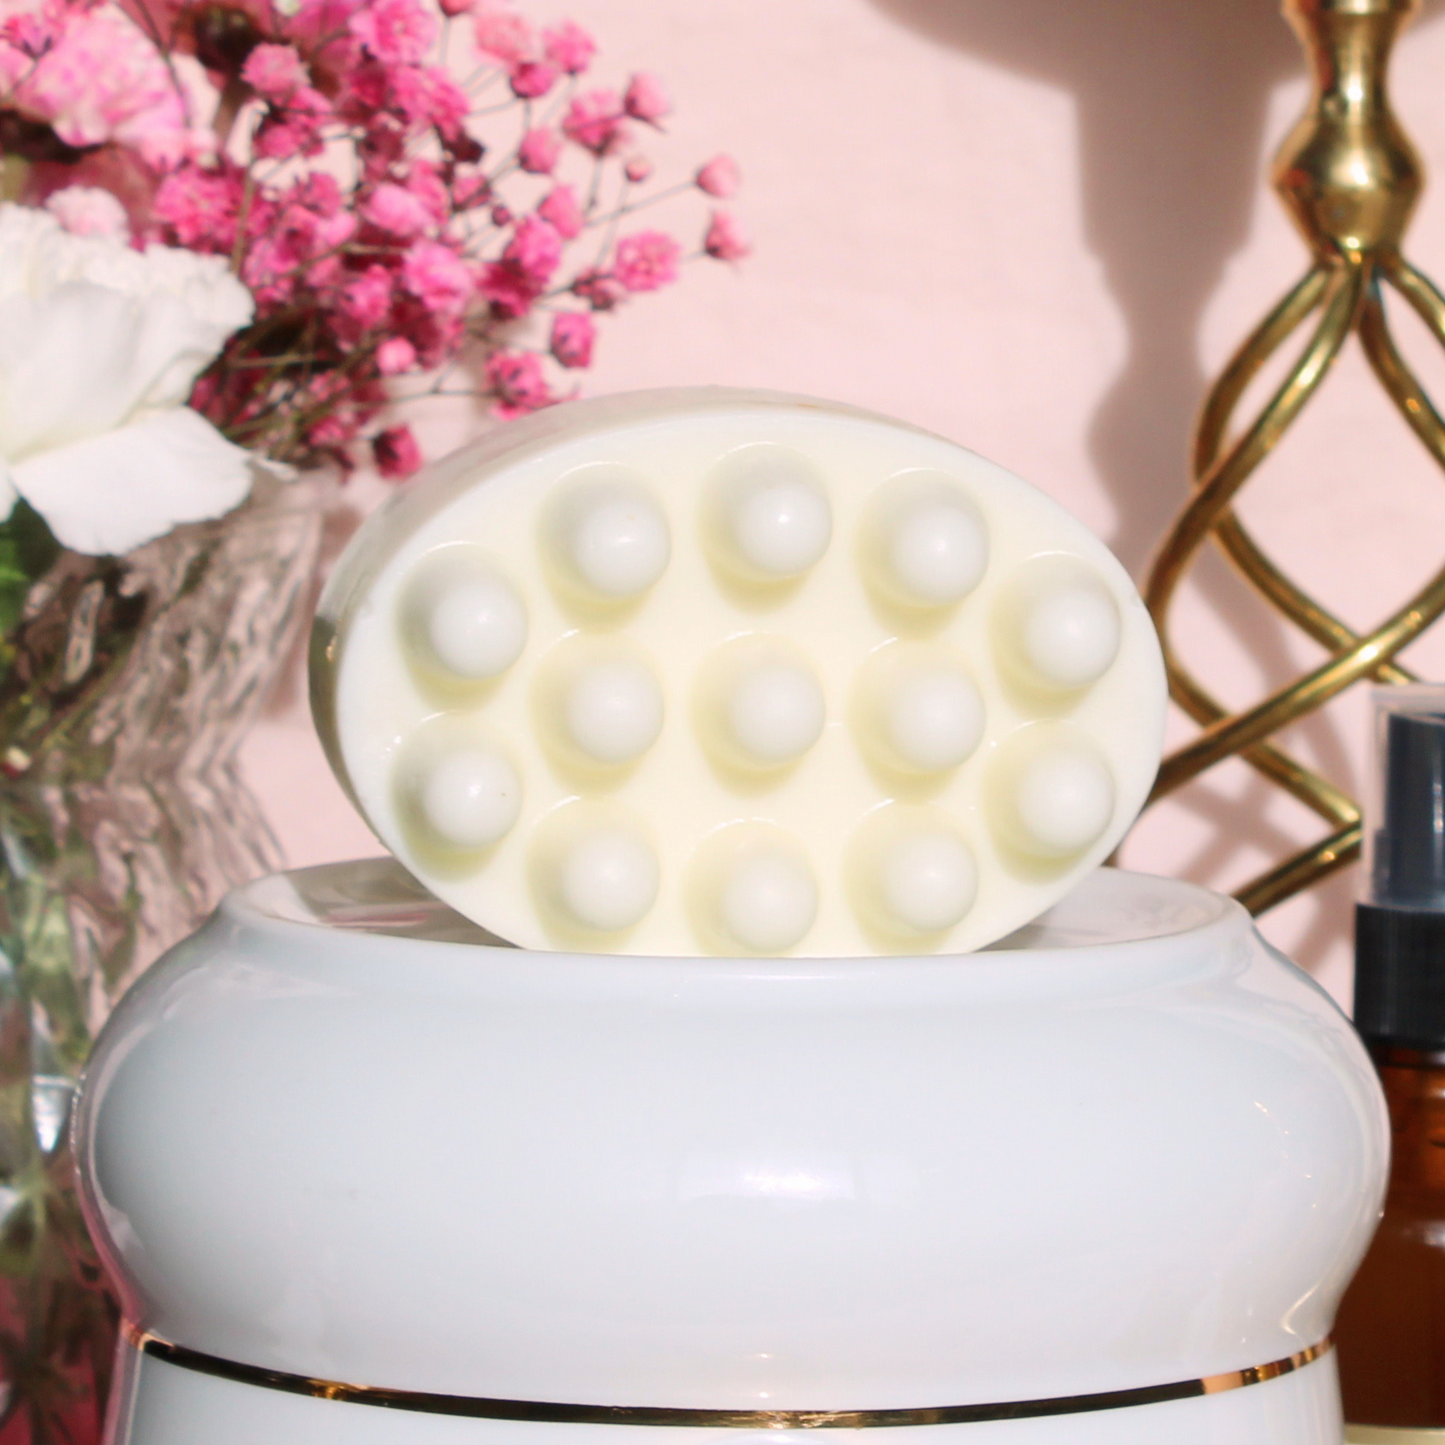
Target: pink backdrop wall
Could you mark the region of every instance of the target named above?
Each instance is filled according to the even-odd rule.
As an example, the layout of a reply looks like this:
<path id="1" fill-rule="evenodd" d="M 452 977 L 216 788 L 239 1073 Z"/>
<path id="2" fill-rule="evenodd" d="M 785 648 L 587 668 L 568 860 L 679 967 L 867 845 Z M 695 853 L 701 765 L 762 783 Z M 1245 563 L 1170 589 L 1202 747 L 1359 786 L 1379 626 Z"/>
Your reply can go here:
<path id="1" fill-rule="evenodd" d="M 1137 576 L 1185 488 L 1186 434 L 1207 375 L 1304 266 L 1304 251 L 1263 182 L 1264 164 L 1306 98 L 1297 46 L 1269 0 L 889 0 L 580 0 L 563 9 L 528 1 L 527 12 L 544 21 L 569 14 L 597 33 L 605 69 L 656 71 L 677 102 L 667 137 L 648 148 L 662 169 L 730 150 L 746 177 L 735 205 L 757 246 L 742 269 L 699 262 L 674 292 L 639 299 L 607 329 L 588 392 L 703 382 L 772 387 L 858 402 L 934 429 L 1021 472 L 1107 538 Z M 1283 565 L 1353 626 L 1387 613 L 1445 558 L 1445 478 L 1432 468 L 1351 353 L 1248 493 L 1240 510 Z M 1270 799 L 1243 766 L 1229 765 L 1148 814 L 1125 849 L 1126 863 L 1231 888 L 1266 865 L 1289 840 L 1319 836 L 1299 807 Z M 294 865 L 378 851 L 335 787 L 312 739 L 298 670 L 276 697 L 244 752 L 244 765 Z M 1198 672 L 1225 699 L 1242 703 L 1319 659 L 1317 649 L 1262 617 L 1223 565 L 1208 566 L 1179 602 L 1177 637 Z M 1395 103 L 1429 166 L 1445 174 L 1445 27 L 1433 6 L 1403 41 L 1394 69 Z M 1344 998 L 1354 871 L 1267 917 L 1266 932 Z M 1364 697 L 1356 692 L 1290 738 L 1298 752 L 1357 789 L 1366 752 Z M 1413 227 L 1411 255 L 1436 277 L 1445 277 L 1445 181 L 1428 193 Z M 468 438 L 484 421 L 456 402 L 438 403 L 419 428 L 433 454 Z M 1424 676 L 1445 676 L 1445 627 L 1413 649 L 1413 664 Z M 1445 396 L 1445 359 L 1407 326 L 1408 351 Z M 348 507 L 363 512 L 385 489 L 366 477 L 353 482 Z"/>

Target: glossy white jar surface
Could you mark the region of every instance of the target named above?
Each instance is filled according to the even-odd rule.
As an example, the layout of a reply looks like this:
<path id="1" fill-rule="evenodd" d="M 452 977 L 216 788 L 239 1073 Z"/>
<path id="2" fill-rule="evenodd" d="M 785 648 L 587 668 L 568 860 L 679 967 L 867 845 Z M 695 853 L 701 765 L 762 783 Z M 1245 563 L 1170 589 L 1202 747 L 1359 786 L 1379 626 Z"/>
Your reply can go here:
<path id="1" fill-rule="evenodd" d="M 1349 1024 L 1319 988 L 1261 941 L 1238 905 L 1184 884 L 1103 870 L 1031 928 L 980 955 L 824 960 L 583 956 L 496 947 L 382 860 L 278 875 L 239 892 L 128 994 L 96 1047 L 76 1121 L 87 1210 L 137 1330 L 219 1360 L 354 1386 L 518 1401 L 749 1411 L 914 1409 L 1098 1394 L 1221 1375 L 1285 1360 L 1320 1343 L 1378 1216 L 1389 1138 L 1376 1077 Z M 138 1445 L 496 1441 L 556 1434 L 661 1443 L 659 1428 L 461 1420 L 292 1395 L 202 1375 L 128 1349 L 113 1439 Z M 982 1445 L 1067 1441 L 1338 1442 L 1332 1356 L 1276 1380 L 1198 1399 L 1044 1419 L 928 1427 Z"/>

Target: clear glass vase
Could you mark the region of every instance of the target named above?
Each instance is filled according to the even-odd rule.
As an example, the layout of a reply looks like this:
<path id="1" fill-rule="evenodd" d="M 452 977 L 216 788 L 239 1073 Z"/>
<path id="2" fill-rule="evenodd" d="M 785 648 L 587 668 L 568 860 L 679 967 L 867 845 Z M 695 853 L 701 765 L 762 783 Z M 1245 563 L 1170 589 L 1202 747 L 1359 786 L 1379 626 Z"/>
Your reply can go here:
<path id="1" fill-rule="evenodd" d="M 163 951 L 193 929 L 229 888 L 279 865 L 279 847 L 237 771 L 236 747 L 291 653 L 304 618 L 320 545 L 329 480 L 261 483 L 249 502 L 222 520 L 185 526 L 122 557 L 93 558 L 63 551 L 29 589 L 20 621 L 4 636 L 0 685 L 0 1380 L 0 1445 L 85 1445 L 98 1439 L 114 1344 L 115 1313 L 75 1204 L 65 1126 L 71 1097 L 96 1033 L 121 993 Z"/>

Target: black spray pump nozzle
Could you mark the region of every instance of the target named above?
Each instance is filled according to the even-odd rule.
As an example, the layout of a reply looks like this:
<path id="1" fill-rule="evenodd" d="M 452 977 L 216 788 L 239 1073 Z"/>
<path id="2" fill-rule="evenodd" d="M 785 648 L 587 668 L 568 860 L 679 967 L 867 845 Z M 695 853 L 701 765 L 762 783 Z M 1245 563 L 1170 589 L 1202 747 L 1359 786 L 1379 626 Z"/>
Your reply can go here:
<path id="1" fill-rule="evenodd" d="M 1442 696 L 1440 713 L 1382 709 L 1379 814 L 1373 821 L 1369 901 L 1377 906 L 1445 910 L 1445 700 Z"/>
<path id="2" fill-rule="evenodd" d="M 1366 892 L 1356 911 L 1355 1024 L 1374 1048 L 1445 1053 L 1445 686 L 1420 684 L 1374 688 L 1375 730 L 1375 788 L 1365 816 Z"/>

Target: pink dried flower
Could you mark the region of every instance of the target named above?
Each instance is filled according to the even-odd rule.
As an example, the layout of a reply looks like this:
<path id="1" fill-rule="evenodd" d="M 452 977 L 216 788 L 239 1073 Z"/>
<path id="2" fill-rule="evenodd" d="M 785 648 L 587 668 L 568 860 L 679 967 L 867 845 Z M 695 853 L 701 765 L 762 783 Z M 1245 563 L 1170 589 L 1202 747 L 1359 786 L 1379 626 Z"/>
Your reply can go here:
<path id="1" fill-rule="evenodd" d="M 535 174 L 551 174 L 560 156 L 562 145 L 560 138 L 549 128 L 542 127 L 528 130 L 519 145 L 518 162 L 522 170 Z"/>
<path id="2" fill-rule="evenodd" d="M 259 236 L 249 248 L 241 267 L 241 278 L 261 303 L 279 304 L 286 302 L 294 294 L 300 257 L 293 235 L 283 231 Z"/>
<path id="3" fill-rule="evenodd" d="M 483 173 L 457 174 L 453 180 L 451 190 L 454 208 L 460 212 L 485 204 L 492 194 L 490 179 Z"/>
<path id="4" fill-rule="evenodd" d="M 361 54 L 358 48 L 357 54 L 348 61 L 336 102 L 336 111 L 343 122 L 369 130 L 379 124 L 395 127 L 398 119 L 392 114 L 391 76 L 386 67 L 374 58 Z M 410 68 L 399 68 L 392 73 L 399 75 L 408 73 Z"/>
<path id="5" fill-rule="evenodd" d="M 319 153 L 323 147 L 322 126 L 334 117 L 330 103 L 321 92 L 310 86 L 302 86 L 293 93 L 283 105 L 271 107 L 257 128 L 251 145 L 256 156 L 271 159 L 292 159 L 299 155 L 310 156 Z"/>
<path id="6" fill-rule="evenodd" d="M 452 206 L 452 197 L 446 182 L 433 161 L 420 159 L 413 163 L 405 178 L 404 184 L 409 193 L 423 205 L 434 224 L 441 225 L 450 217 Z"/>
<path id="7" fill-rule="evenodd" d="M 347 411 L 335 411 L 313 423 L 307 430 L 307 442 L 314 448 L 335 450 L 343 447 L 355 437 L 358 427 L 356 418 Z"/>
<path id="8" fill-rule="evenodd" d="M 386 87 L 385 102 L 388 107 L 400 112 L 407 124 L 414 127 L 433 126 L 444 140 L 454 143 L 465 138 L 464 123 L 471 109 L 471 101 L 450 75 L 439 66 L 392 66 L 384 72 Z M 479 159 L 481 153 L 478 147 L 475 159 Z"/>
<path id="9" fill-rule="evenodd" d="M 751 253 L 751 246 L 735 219 L 726 211 L 715 211 L 704 239 L 704 250 L 710 256 L 716 259 L 730 262 L 740 260 Z"/>
<path id="10" fill-rule="evenodd" d="M 403 258 L 401 274 L 403 284 L 409 292 L 425 305 L 444 315 L 459 315 L 476 284 L 472 270 L 456 252 L 440 242 L 423 239 L 409 247 Z"/>
<path id="11" fill-rule="evenodd" d="M 252 150 L 258 158 L 281 160 L 285 161 L 316 154 L 323 148 L 318 128 L 303 121 L 291 121 L 277 115 L 264 119 L 253 137 Z"/>
<path id="12" fill-rule="evenodd" d="M 551 190 L 538 205 L 537 212 L 564 239 L 571 240 L 580 234 L 584 226 L 584 217 L 573 186 L 561 185 Z"/>
<path id="13" fill-rule="evenodd" d="M 572 21 L 564 21 L 558 26 L 543 32 L 543 53 L 546 60 L 567 74 L 574 75 L 584 72 L 588 67 L 596 51 L 596 46 L 590 34 Z"/>
<path id="14" fill-rule="evenodd" d="M 654 125 L 671 110 L 670 98 L 659 80 L 650 74 L 638 72 L 631 77 L 624 99 L 625 112 L 635 119 Z"/>
<path id="15" fill-rule="evenodd" d="M 720 154 L 701 167 L 695 175 L 695 185 L 707 195 L 721 199 L 728 198 L 736 192 L 740 183 L 740 173 L 736 162 L 727 154 Z"/>
<path id="16" fill-rule="evenodd" d="M 263 43 L 255 47 L 250 53 L 241 69 L 241 79 L 251 86 L 262 98 L 275 103 L 285 102 L 302 86 L 308 84 L 309 76 L 299 53 L 290 45 Z"/>
<path id="17" fill-rule="evenodd" d="M 414 0 L 370 0 L 349 17 L 348 29 L 382 63 L 394 65 L 417 63 L 428 52 L 436 38 L 436 21 Z"/>
<path id="18" fill-rule="evenodd" d="M 423 234 L 433 222 L 433 217 L 424 201 L 410 190 L 394 183 L 385 183 L 378 186 L 362 203 L 360 209 L 363 218 L 380 229 L 394 236 L 409 239 Z"/>
<path id="19" fill-rule="evenodd" d="M 549 280 L 560 262 L 562 249 L 560 237 L 556 229 L 546 221 L 533 216 L 525 216 L 519 223 L 512 239 L 503 253 L 503 258 L 517 265 L 541 287 Z"/>
<path id="20" fill-rule="evenodd" d="M 588 313 L 562 312 L 555 316 L 550 335 L 550 350 L 557 362 L 565 368 L 578 369 L 590 366 L 595 338 L 595 325 Z"/>
<path id="21" fill-rule="evenodd" d="M 297 180 L 286 194 L 279 209 L 267 218 L 265 231 L 252 248 L 247 265 L 256 254 L 276 257 L 275 265 L 298 273 L 285 279 L 279 274 L 264 278 L 264 283 L 279 293 L 289 293 L 298 281 L 317 287 L 331 285 L 341 276 L 340 248 L 353 237 L 358 223 L 354 214 L 343 208 L 339 185 L 334 177 L 322 172 L 314 172 Z"/>
<path id="22" fill-rule="evenodd" d="M 444 316 L 412 297 L 403 296 L 393 308 L 391 322 L 393 331 L 406 337 L 416 349 L 418 367 L 422 369 L 435 368 L 454 355 L 465 339 L 465 325 L 462 311 Z"/>
<path id="23" fill-rule="evenodd" d="M 66 231 L 76 235 L 129 239 L 130 231 L 127 213 L 118 199 L 109 191 L 97 187 L 71 186 L 52 193 L 44 202 L 44 209 L 54 216 Z"/>
<path id="24" fill-rule="evenodd" d="M 525 315 L 540 295 L 542 290 L 519 268 L 505 261 L 485 263 L 478 286 L 479 292 L 490 304 L 495 316 L 504 319 L 513 319 Z"/>
<path id="25" fill-rule="evenodd" d="M 323 217 L 340 217 L 343 213 L 347 198 L 343 196 L 339 182 L 334 176 L 324 171 L 312 171 L 295 181 L 287 197 L 288 201 L 296 205 L 303 205 Z"/>
<path id="26" fill-rule="evenodd" d="M 626 290 L 612 273 L 596 268 L 589 268 L 576 275 L 570 290 L 581 299 L 587 301 L 593 311 L 604 312 L 612 310 L 626 298 Z"/>
<path id="27" fill-rule="evenodd" d="M 376 354 L 377 369 L 383 376 L 393 376 L 408 372 L 417 362 L 417 351 L 409 340 L 400 336 L 393 336 L 384 341 L 378 348 Z"/>
<path id="28" fill-rule="evenodd" d="M 376 183 L 388 178 L 393 167 L 402 163 L 406 148 L 406 135 L 391 116 L 379 116 L 364 132 L 357 145 L 358 157 L 362 164 L 363 182 Z"/>
<path id="29" fill-rule="evenodd" d="M 562 123 L 564 136 L 598 156 L 610 154 L 624 142 L 626 135 L 622 102 L 615 91 L 598 89 L 577 96 L 572 101 Z"/>
<path id="30" fill-rule="evenodd" d="M 509 79 L 510 87 L 515 95 L 523 99 L 536 99 L 546 95 L 557 81 L 558 71 L 552 66 L 542 62 L 522 61 L 513 65 Z"/>
<path id="31" fill-rule="evenodd" d="M 486 147 L 468 133 L 459 129 L 455 134 L 449 135 L 443 133 L 441 137 L 442 145 L 450 161 L 462 164 L 475 164 L 483 158 Z"/>
<path id="32" fill-rule="evenodd" d="M 187 164 L 166 178 L 156 192 L 153 207 L 156 218 L 166 226 L 180 246 L 202 251 L 226 253 L 234 247 L 243 187 L 242 172 L 231 166 L 215 170 Z"/>
<path id="33" fill-rule="evenodd" d="M 7 89 L 6 104 L 25 115 L 48 123 L 65 144 L 83 148 L 114 142 L 136 149 L 149 166 L 162 171 L 172 170 L 185 159 L 214 155 L 215 133 L 192 125 L 188 111 L 208 115 L 216 103 L 216 93 L 194 56 L 163 56 L 148 35 L 116 4 L 102 2 L 88 6 L 77 5 L 15 32 L 26 48 L 0 52 L 0 88 Z M 40 46 L 38 58 L 27 58 L 26 49 Z"/>
<path id="34" fill-rule="evenodd" d="M 323 254 L 303 265 L 300 278 L 305 285 L 316 290 L 329 290 L 343 272 L 341 256 Z"/>
<path id="35" fill-rule="evenodd" d="M 560 262 L 562 247 L 559 233 L 544 220 L 534 216 L 525 216 L 519 223 L 500 260 L 484 267 L 479 289 L 500 316 L 513 317 L 524 314 L 545 289 Z"/>
<path id="36" fill-rule="evenodd" d="M 355 63 L 359 53 L 359 45 L 349 31 L 349 20 L 364 0 L 282 0 L 282 6 L 265 5 L 265 13 L 254 17 L 266 29 L 273 29 L 277 8 L 293 11 L 285 25 L 286 37 L 304 53 L 324 59 L 327 69 L 338 72 Z"/>
<path id="37" fill-rule="evenodd" d="M 404 424 L 384 429 L 372 439 L 373 456 L 380 475 L 387 480 L 402 480 L 419 470 L 423 460 L 420 448 L 409 426 Z"/>
<path id="38" fill-rule="evenodd" d="M 600 313 L 677 279 L 681 257 L 677 239 L 657 229 L 626 236 L 590 268 L 567 254 L 599 214 L 572 185 L 524 178 L 556 176 L 575 145 L 600 163 L 590 183 L 627 198 L 606 207 L 625 214 L 654 169 L 628 138 L 638 122 L 657 125 L 671 105 L 655 77 L 634 73 L 625 90 L 561 91 L 561 80 L 588 72 L 597 48 L 588 32 L 569 20 L 537 32 L 503 0 L 223 0 L 252 28 L 244 48 L 206 62 L 254 95 L 234 144 L 260 164 L 233 162 L 204 123 L 217 113 L 218 92 L 189 48 L 191 13 L 212 0 L 160 0 L 155 36 L 136 22 L 142 0 L 0 0 L 0 104 L 88 152 L 65 176 L 37 169 L 29 194 L 49 207 L 72 230 L 125 234 L 129 212 L 141 242 L 164 241 L 231 259 L 255 298 L 255 316 L 193 390 L 191 403 L 232 437 L 302 466 L 324 454 L 349 467 L 347 450 L 369 443 L 383 475 L 406 476 L 422 461 L 417 440 L 406 427 L 385 425 L 389 378 L 441 368 L 471 343 L 479 346 L 496 412 L 513 417 L 561 399 L 548 380 L 593 364 Z M 481 50 L 512 87 L 502 107 L 474 104 L 448 71 L 429 57 L 443 17 L 467 16 Z M 523 122 L 543 97 L 556 107 L 483 170 L 485 118 L 496 108 Z M 729 216 L 713 214 L 704 245 L 721 260 L 746 254 L 747 242 Z M 738 185 L 732 160 L 718 156 L 693 174 L 696 189 L 721 199 Z M 512 323 L 547 306 L 545 344 L 502 349 Z M 560 291 L 571 293 L 566 310 L 549 309 Z"/>
<path id="39" fill-rule="evenodd" d="M 676 240 L 666 233 L 650 230 L 624 237 L 618 242 L 613 270 L 618 281 L 630 292 L 652 291 L 677 280 L 680 248 Z"/>
<path id="40" fill-rule="evenodd" d="M 339 306 L 342 314 L 358 332 L 369 330 L 381 323 L 388 316 L 392 302 L 394 277 L 392 272 L 380 264 L 375 264 L 348 282 L 340 293 Z"/>
<path id="41" fill-rule="evenodd" d="M 535 42 L 531 28 L 525 19 L 515 13 L 489 5 L 474 14 L 474 30 L 477 47 L 485 53 L 508 65 L 519 63 L 535 53 Z"/>
<path id="42" fill-rule="evenodd" d="M 488 386 L 497 399 L 496 413 L 504 419 L 511 419 L 549 405 L 555 400 L 547 385 L 539 356 L 530 353 L 499 351 L 488 360 L 486 371 Z"/>
<path id="43" fill-rule="evenodd" d="M 0 42 L 12 47 L 28 60 L 37 60 L 54 46 L 64 33 L 69 16 L 67 7 L 63 0 L 43 0 L 42 4 L 30 10 L 9 15 L 0 26 Z M 13 81 L 14 77 L 7 75 L 6 79 Z"/>

